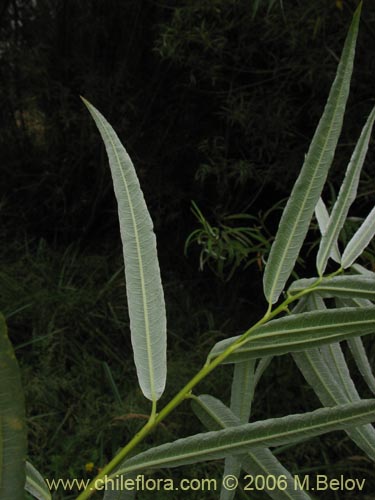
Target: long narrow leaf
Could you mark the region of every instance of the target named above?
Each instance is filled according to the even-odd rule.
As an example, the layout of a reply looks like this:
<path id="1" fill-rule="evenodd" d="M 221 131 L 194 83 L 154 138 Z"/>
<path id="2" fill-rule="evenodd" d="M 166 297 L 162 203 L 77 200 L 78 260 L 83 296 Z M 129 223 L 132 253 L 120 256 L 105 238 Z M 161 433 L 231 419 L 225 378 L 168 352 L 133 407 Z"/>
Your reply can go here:
<path id="1" fill-rule="evenodd" d="M 360 13 L 360 6 L 354 16 L 345 44 L 337 71 L 336 77 L 331 89 L 323 114 L 313 138 L 302 169 L 293 189 L 281 219 L 276 237 L 271 249 L 264 276 L 264 293 L 269 303 L 275 303 L 283 289 L 293 269 L 300 250 L 308 230 L 313 213 L 320 196 L 330 167 L 341 130 L 346 103 L 349 91 Z"/>
<path id="2" fill-rule="evenodd" d="M 254 392 L 254 371 L 256 360 L 250 360 L 243 363 L 239 363 L 235 365 L 231 390 L 231 395 L 230 410 L 238 421 L 238 424 L 243 423 L 247 423 L 249 420 Z M 229 456 L 225 460 L 223 477 L 231 476 L 238 478 L 240 474 L 242 461 L 241 457 L 233 456 Z M 235 489 L 230 490 L 226 489 L 223 483 L 220 493 L 220 500 L 232 500 L 235 495 Z M 209 430 L 213 430 L 211 427 Z"/>
<path id="3" fill-rule="evenodd" d="M 373 373 L 371 365 L 366 353 L 361 337 L 355 337 L 348 340 L 348 344 L 354 359 L 359 370 L 365 381 L 374 395 L 375 393 L 375 377 Z M 350 299 L 340 300 L 340 305 L 362 307 L 367 307 L 373 304 L 366 299 L 356 299 Z"/>
<path id="4" fill-rule="evenodd" d="M 287 416 L 254 423 L 241 425 L 222 430 L 203 433 L 180 439 L 174 442 L 164 444 L 141 453 L 124 462 L 116 472 L 115 476 L 142 469 L 173 467 L 210 460 L 223 458 L 230 455 L 241 455 L 248 452 L 253 448 L 276 446 L 308 439 L 336 430 L 371 422 L 375 420 L 375 400 L 371 399 L 352 404 L 336 406 L 332 408 L 319 409 L 308 413 Z"/>
<path id="5" fill-rule="evenodd" d="M 340 343 L 333 343 L 321 347 L 319 350 L 321 354 L 324 358 L 331 371 L 341 387 L 346 397 L 348 402 L 361 400 L 360 398 L 350 374 Z"/>
<path id="6" fill-rule="evenodd" d="M 138 378 L 142 391 L 147 398 L 153 401 L 159 399 L 164 390 L 166 378 L 166 318 L 164 298 L 156 249 L 156 239 L 153 230 L 153 224 L 146 205 L 133 164 L 115 132 L 99 111 L 87 101 L 83 99 L 97 126 L 104 142 L 107 152 L 118 206 L 119 218 L 125 265 L 126 284 L 132 343 Z"/>
<path id="7" fill-rule="evenodd" d="M 334 377 L 330 368 L 321 354 L 318 349 L 311 349 L 301 352 L 293 353 L 293 357 L 302 374 L 317 395 L 324 406 L 330 407 L 334 407 L 335 405 L 348 403 L 348 398 L 343 389 Z M 375 449 L 373 444 L 375 440 L 375 431 L 371 424 L 366 425 L 361 425 L 345 429 L 349 437 L 373 460 L 375 460 Z"/>
<path id="8" fill-rule="evenodd" d="M 251 360 L 244 363 L 236 364 L 234 371 L 233 381 L 231 391 L 231 397 L 230 408 L 234 415 L 239 419 L 241 423 L 246 423 L 249 419 L 251 411 L 251 406 L 254 394 L 254 376 L 255 360 Z"/>
<path id="9" fill-rule="evenodd" d="M 324 202 L 320 196 L 317 204 L 315 208 L 315 214 L 321 234 L 323 235 L 326 233 L 329 222 L 330 217 L 326 206 Z M 335 262 L 340 263 L 341 261 L 341 257 L 338 248 L 337 241 L 333 246 L 331 250 L 330 256 Z"/>
<path id="10" fill-rule="evenodd" d="M 340 232 L 345 222 L 350 207 L 356 197 L 360 174 L 368 148 L 371 133 L 375 118 L 375 107 L 370 114 L 355 148 L 347 169 L 344 180 L 341 186 L 338 197 L 333 207 L 327 228 L 322 237 L 317 256 L 317 269 L 320 276 L 324 273 L 325 268 L 332 249 L 336 243 Z"/>
<path id="11" fill-rule="evenodd" d="M 230 457 L 226 458 L 226 462 L 237 461 L 241 470 L 242 467 L 246 472 L 255 476 L 259 475 L 265 477 L 273 476 L 277 478 L 281 476 L 285 478 L 286 487 L 281 490 L 273 488 L 269 489 L 265 488 L 269 496 L 274 500 L 309 500 L 310 496 L 306 493 L 294 488 L 294 480 L 289 472 L 277 459 L 268 448 L 253 448 L 245 455 Z M 193 409 L 198 417 L 209 430 L 214 430 L 237 426 L 241 424 L 240 420 L 219 400 L 211 396 L 206 395 L 202 395 L 193 401 Z M 235 492 L 227 490 L 223 487 L 221 491 L 220 499 L 232 498 Z M 229 468 L 224 473 L 224 477 L 229 474 L 233 476 L 233 472 Z"/>
<path id="12" fill-rule="evenodd" d="M 324 406 L 331 406 L 348 403 L 359 400 L 359 396 L 351 377 L 339 343 L 335 343 L 319 348 L 311 349 L 301 352 L 293 353 L 293 357 L 303 375 L 315 392 Z M 371 459 L 375 459 L 375 430 L 370 424 L 349 429 L 345 429 L 348 435 Z M 325 304 L 321 298 L 310 296 L 305 305 L 306 309 L 312 310 L 312 308 L 325 309 Z"/>
<path id="13" fill-rule="evenodd" d="M 359 337 L 357 338 L 353 338 L 348 341 L 348 344 L 354 359 L 359 370 L 371 391 L 375 396 L 375 377 L 374 375 L 361 338 Z"/>
<path id="14" fill-rule="evenodd" d="M 360 274 L 367 276 L 371 276 L 375 278 L 375 274 L 374 272 L 369 270 L 363 266 L 357 263 L 356 263 L 351 266 L 352 270 L 356 271 L 359 275 Z"/>
<path id="15" fill-rule="evenodd" d="M 355 276 L 339 276 L 329 279 L 322 279 L 318 286 L 315 287 L 313 293 L 325 298 L 338 297 L 346 297 L 350 298 L 354 297 L 375 300 L 375 276 L 353 275 Z M 303 279 L 293 282 L 288 291 L 291 294 L 295 294 L 312 285 L 316 280 L 316 278 L 311 278 L 309 279 Z"/>
<path id="16" fill-rule="evenodd" d="M 330 343 L 347 339 L 353 336 L 365 335 L 373 332 L 375 327 L 375 308 L 371 307 L 360 309 L 354 308 L 342 308 L 330 310 L 307 312 L 289 316 L 274 320 L 260 327 L 235 351 L 226 358 L 224 363 L 240 362 L 264 356 L 284 354 L 290 352 L 295 352 Z M 240 337 L 233 337 L 219 342 L 214 346 L 209 355 L 210 360 L 223 352 Z"/>
<path id="17" fill-rule="evenodd" d="M 39 500 L 52 500 L 51 493 L 47 485 L 42 476 L 34 466 L 30 462 L 26 462 L 26 477 L 25 490 Z"/>
<path id="18" fill-rule="evenodd" d="M 23 392 L 18 364 L 14 354 L 13 348 L 9 340 L 4 318 L 0 313 L 0 498 L 3 500 L 11 500 L 24 498 L 25 473 L 26 439 L 24 400 Z"/>
<path id="19" fill-rule="evenodd" d="M 333 376 L 342 390 L 346 399 L 344 402 L 351 402 L 360 400 L 360 398 L 350 374 L 346 361 L 339 342 L 324 345 L 319 348 L 319 351 L 326 362 Z M 319 310 L 326 310 L 326 305 L 322 299 L 318 307 Z M 341 401 L 336 401 L 334 402 L 338 403 Z"/>
<path id="20" fill-rule="evenodd" d="M 333 375 L 326 361 L 321 355 L 319 349 L 315 348 L 293 353 L 293 358 L 304 377 L 317 395 L 324 406 L 333 406 L 336 404 L 344 404 L 348 402 L 345 396 L 343 389 Z"/>
<path id="21" fill-rule="evenodd" d="M 225 458 L 223 477 L 224 478 L 229 476 L 238 479 L 240 476 L 241 471 L 244 460 L 244 456 L 229 456 Z M 219 500 L 231 500 L 235 497 L 236 493 L 236 489 L 227 489 L 223 481 L 220 491 L 220 495 Z"/>
<path id="22" fill-rule="evenodd" d="M 345 269 L 351 266 L 358 257 L 359 257 L 375 235 L 375 206 L 371 211 L 355 234 L 353 236 L 347 245 L 343 253 L 341 263 L 342 267 Z"/>

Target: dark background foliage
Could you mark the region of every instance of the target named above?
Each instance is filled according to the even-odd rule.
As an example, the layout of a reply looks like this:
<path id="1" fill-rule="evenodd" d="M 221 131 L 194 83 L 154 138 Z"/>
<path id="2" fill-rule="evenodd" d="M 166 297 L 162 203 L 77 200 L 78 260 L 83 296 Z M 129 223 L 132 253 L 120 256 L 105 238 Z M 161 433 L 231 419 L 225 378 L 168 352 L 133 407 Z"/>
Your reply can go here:
<path id="1" fill-rule="evenodd" d="M 352 0 L 286 0 L 282 1 L 208 0 L 0 0 L 0 157 L 1 161 L 0 232 L 2 236 L 1 307 L 8 316 L 14 341 L 19 345 L 24 372 L 36 382 L 27 391 L 34 454 L 44 463 L 44 443 L 36 423 L 48 406 L 54 408 L 47 426 L 55 427 L 52 442 L 79 422 L 80 435 L 85 441 L 89 404 L 71 401 L 77 398 L 74 380 L 78 377 L 86 387 L 97 373 L 97 363 L 109 362 L 120 385 L 129 365 L 116 369 L 117 343 L 123 343 L 130 359 L 127 325 L 116 208 L 106 156 L 99 136 L 79 96 L 87 98 L 106 116 L 123 141 L 135 164 L 155 226 L 168 307 L 171 343 L 184 352 L 199 341 L 200 363 L 215 338 L 246 328 L 264 304 L 260 290 L 263 250 L 256 248 L 251 266 L 244 270 L 242 257 L 235 261 L 231 280 L 213 267 L 198 272 L 199 247 L 192 245 L 186 258 L 183 243 L 198 224 L 190 209 L 193 199 L 213 226 L 219 226 L 234 212 L 258 218 L 254 223 L 271 241 L 276 229 L 279 212 L 275 210 L 264 222 L 264 213 L 289 194 L 324 106 L 356 2 Z M 325 198 L 328 203 L 341 182 L 346 163 L 374 101 L 375 41 L 375 2 L 364 2 L 352 87 L 345 124 Z M 367 158 L 354 215 L 365 215 L 372 203 L 374 192 L 374 147 Z M 67 467 L 61 455 L 74 462 L 76 442 L 67 441 L 67 448 L 57 451 L 52 468 Z M 267 402 L 267 413 L 291 412 L 291 398 L 279 397 L 276 403 Z M 92 401 L 98 401 L 97 413 L 108 405 L 91 386 Z M 43 389 L 46 380 L 59 395 L 54 398 Z M 102 461 L 114 450 L 104 450 L 95 460 Z M 91 369 L 76 370 L 81 359 Z M 110 328 L 111 338 L 102 333 Z"/>
<path id="2" fill-rule="evenodd" d="M 0 138 L 4 172 L 2 186 L 3 213 L 16 217 L 12 225 L 43 237 L 66 243 L 76 239 L 105 237 L 116 225 L 112 190 L 103 147 L 79 99 L 82 94 L 102 110 L 121 136 L 137 167 L 158 232 L 168 239 L 172 228 L 179 233 L 172 239 L 180 244 L 189 230 L 187 213 L 191 198 L 216 214 L 254 210 L 254 206 L 269 206 L 287 194 L 301 164 L 331 85 L 346 32 L 356 2 L 337 2 L 324 0 L 275 2 L 261 2 L 257 12 L 244 0 L 196 0 L 184 2 L 139 0 L 115 1 L 2 1 L 1 24 L 1 107 Z M 373 2 L 365 2 L 351 99 L 336 170 L 339 174 L 373 101 L 372 86 L 375 35 Z"/>

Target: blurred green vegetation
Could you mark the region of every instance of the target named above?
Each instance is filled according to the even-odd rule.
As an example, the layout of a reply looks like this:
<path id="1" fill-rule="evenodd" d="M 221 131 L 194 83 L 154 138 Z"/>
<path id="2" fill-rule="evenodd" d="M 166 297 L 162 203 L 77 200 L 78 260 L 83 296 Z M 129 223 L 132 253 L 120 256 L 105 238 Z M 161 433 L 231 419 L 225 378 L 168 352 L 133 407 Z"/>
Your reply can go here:
<path id="1" fill-rule="evenodd" d="M 26 242 L 1 253 L 0 292 L 0 308 L 5 312 L 13 344 L 21 366 L 26 396 L 29 445 L 29 459 L 49 478 L 89 478 L 141 427 L 150 409 L 136 383 L 135 367 L 132 360 L 121 257 L 108 248 L 99 255 L 72 245 L 60 253 L 43 240 Z M 257 316 L 257 307 L 250 303 L 237 304 L 237 314 L 232 319 L 223 304 L 213 308 L 209 282 L 206 289 L 200 281 L 169 280 L 165 285 L 166 299 L 168 307 L 168 384 L 160 404 L 168 401 L 175 393 L 201 366 L 214 341 L 240 331 Z M 279 450 L 280 459 L 294 473 L 324 473 L 334 477 L 342 473 L 366 479 L 368 489 L 375 487 L 375 476 L 372 465 L 343 433 L 337 433 Z M 315 409 L 319 402 L 295 366 L 290 356 L 275 357 L 259 383 L 254 404 L 252 421 Z M 203 431 L 187 401 L 144 443 L 143 447 Z M 222 461 L 198 464 L 180 469 L 154 471 L 150 477 L 197 478 L 221 478 Z M 211 394 L 230 402 L 231 368 L 223 365 L 199 385 L 198 392 Z M 375 363 L 375 350 L 370 339 L 364 339 L 371 363 Z M 58 500 L 75 498 L 75 493 L 59 490 L 54 497 Z M 371 397 L 361 378 L 356 377 L 362 397 Z M 203 492 L 188 492 L 186 498 L 200 499 Z M 220 280 L 216 283 L 226 288 L 232 286 L 233 279 L 224 285 Z M 140 498 L 152 498 L 156 493 L 145 493 Z M 94 463 L 92 471 L 86 471 L 86 464 Z M 356 375 L 355 366 L 349 356 L 352 372 Z M 215 499 L 217 495 L 207 493 L 206 499 Z M 170 495 L 173 500 L 181 497 Z"/>
<path id="2" fill-rule="evenodd" d="M 25 382 L 31 459 L 47 477 L 85 477 L 85 463 L 94 462 L 94 472 L 137 430 L 150 408 L 137 389 L 131 351 L 117 214 L 107 160 L 101 141 L 78 97 L 87 96 L 113 124 L 134 161 L 156 229 L 168 313 L 169 373 L 165 401 L 200 367 L 214 341 L 247 328 L 265 306 L 261 291 L 262 263 L 276 230 L 279 210 L 299 170 L 328 93 L 356 1 L 240 0 L 4 0 L 0 1 L 0 155 L 2 170 L 0 201 L 0 308 L 6 316 Z M 343 177 L 344 169 L 374 100 L 373 78 L 375 57 L 375 2 L 364 2 L 349 108 L 331 176 L 331 190 L 323 194 L 328 205 Z M 369 491 L 375 490 L 373 467 L 342 434 L 336 434 L 282 451 L 282 461 L 294 472 L 319 470 L 331 475 L 341 471 L 368 478 Z M 254 420 L 317 407 L 318 403 L 288 356 L 275 359 L 265 374 L 256 396 Z M 186 403 L 151 439 L 159 442 L 197 432 L 201 429 Z M 375 194 L 374 150 L 370 147 L 352 220 L 366 215 Z M 230 379 L 227 366 L 199 386 L 202 392 L 208 391 L 228 400 Z M 170 472 L 175 477 L 220 477 L 221 462 Z M 307 274 L 314 259 L 315 233 L 310 234 L 306 248 L 307 258 L 300 266 Z M 365 266 L 374 267 L 374 247 L 366 254 Z M 375 348 L 368 343 L 369 357 L 375 362 Z M 357 381 L 364 397 L 367 389 Z M 198 210 L 191 212 L 191 199 Z"/>
<path id="3" fill-rule="evenodd" d="M 5 1 L 0 20 L 1 88 L 0 148 L 4 172 L 1 189 L 2 221 L 47 239 L 68 243 L 82 237 L 91 240 L 108 236 L 117 225 L 110 177 L 102 145 L 79 99 L 80 94 L 90 99 L 108 118 L 118 131 L 135 163 L 158 231 L 167 238 L 172 226 L 178 230 L 172 250 L 179 250 L 190 228 L 189 205 L 192 198 L 204 210 L 211 209 L 221 213 L 252 213 L 260 208 L 266 209 L 287 195 L 302 161 L 328 93 L 346 32 L 356 1 L 317 0 L 313 2 L 289 1 L 201 0 L 111 0 L 107 2 L 82 0 Z M 348 114 L 332 179 L 335 185 L 373 102 L 372 79 L 375 57 L 371 50 L 375 37 L 375 7 L 372 2 L 365 2 Z M 368 166 L 362 185 L 363 204 L 374 192 L 374 178 Z M 372 165 L 373 155 L 371 151 L 367 165 Z"/>

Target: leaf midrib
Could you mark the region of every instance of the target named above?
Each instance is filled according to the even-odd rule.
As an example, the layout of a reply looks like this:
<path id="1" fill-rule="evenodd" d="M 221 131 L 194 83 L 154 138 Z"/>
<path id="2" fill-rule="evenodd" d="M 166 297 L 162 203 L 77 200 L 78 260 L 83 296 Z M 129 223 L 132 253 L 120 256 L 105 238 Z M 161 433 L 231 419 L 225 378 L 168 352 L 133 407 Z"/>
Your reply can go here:
<path id="1" fill-rule="evenodd" d="M 153 374 L 154 367 L 151 352 L 150 328 L 149 323 L 147 301 L 147 295 L 143 270 L 143 261 L 140 249 L 140 245 L 138 233 L 138 228 L 136 218 L 134 212 L 132 201 L 128 187 L 122 168 L 122 164 L 118 155 L 117 150 L 111 136 L 108 132 L 104 123 L 100 116 L 99 117 L 102 127 L 113 149 L 119 169 L 125 188 L 128 200 L 134 232 L 138 261 L 139 272 L 141 284 L 143 309 L 144 313 L 145 331 L 147 350 L 147 355 L 150 378 L 150 390 L 153 400 L 156 400 L 155 386 Z"/>
<path id="2" fill-rule="evenodd" d="M 288 430 L 281 432 L 272 434 L 268 437 L 266 436 L 255 438 L 250 438 L 245 440 L 219 446 L 213 446 L 200 450 L 194 449 L 191 451 L 184 454 L 174 455 L 167 457 L 154 460 L 150 459 L 147 461 L 142 460 L 143 463 L 131 465 L 127 468 L 117 471 L 118 475 L 136 470 L 141 466 L 144 468 L 150 467 L 154 464 L 159 466 L 165 463 L 172 462 L 174 459 L 179 461 L 187 459 L 206 455 L 207 454 L 228 450 L 229 453 L 231 448 L 235 448 L 239 446 L 245 446 L 256 447 L 256 443 L 261 443 L 270 439 L 275 440 L 281 437 L 286 437 L 306 433 L 319 428 L 323 430 L 323 434 L 326 427 L 333 427 L 337 424 L 340 424 L 340 428 L 345 427 L 345 422 L 353 420 L 353 416 L 350 415 L 344 418 L 338 418 L 328 423 L 323 422 L 319 422 L 304 428 L 300 428 L 292 430 Z M 369 414 L 373 414 L 374 410 L 373 407 L 371 410 L 363 411 L 359 417 L 358 414 L 355 418 L 362 418 Z M 237 426 L 238 429 L 244 426 Z M 192 445 L 188 443 L 187 446 Z"/>
<path id="3" fill-rule="evenodd" d="M 367 129 L 363 135 L 359 139 L 358 147 L 356 148 L 359 153 L 357 158 L 353 158 L 353 168 L 349 170 L 349 176 L 345 178 L 343 183 L 344 189 L 342 193 L 339 193 L 338 201 L 341 199 L 345 199 L 340 207 L 339 204 L 336 212 L 334 208 L 325 233 L 322 238 L 326 244 L 325 248 L 320 257 L 320 263 L 323 268 L 327 261 L 335 241 L 339 232 L 339 228 L 345 215 L 345 211 L 347 212 L 352 201 L 350 201 L 350 195 L 353 191 L 353 181 L 357 176 L 357 187 L 360 173 L 359 165 L 363 163 L 367 150 L 363 152 L 363 146 L 369 139 L 371 132 L 374 119 L 373 117 L 374 111 L 373 109 L 365 126 Z M 334 223 L 331 229 L 330 224 L 332 220 Z M 321 273 L 325 270 L 321 269 Z M 353 200 L 355 196 L 352 195 Z M 351 165 L 347 168 L 349 169 Z"/>
<path id="4" fill-rule="evenodd" d="M 309 183 L 309 189 L 305 194 L 309 193 L 318 173 L 319 167 L 322 161 L 323 154 L 325 154 L 333 126 L 334 118 L 342 96 L 345 81 L 346 67 L 343 71 L 342 81 L 339 89 L 337 93 L 338 94 L 333 106 L 334 112 L 331 116 L 334 116 L 330 121 L 328 128 L 329 133 L 325 136 L 324 146 L 319 156 L 319 161 L 315 164 L 317 165 Z M 309 196 L 305 196 L 302 202 L 301 209 L 298 214 L 293 225 L 293 231 L 290 232 L 290 236 L 287 240 L 287 245 L 284 245 L 284 248 L 281 259 L 279 259 L 278 268 L 275 274 L 276 278 L 272 287 L 269 299 L 272 304 L 274 301 L 274 292 L 278 286 L 278 282 L 281 274 L 281 270 L 283 266 L 285 258 L 287 254 L 289 247 L 290 243 L 294 237 L 295 231 L 296 233 L 296 228 L 302 218 L 302 214 L 305 208 L 308 197 Z"/>

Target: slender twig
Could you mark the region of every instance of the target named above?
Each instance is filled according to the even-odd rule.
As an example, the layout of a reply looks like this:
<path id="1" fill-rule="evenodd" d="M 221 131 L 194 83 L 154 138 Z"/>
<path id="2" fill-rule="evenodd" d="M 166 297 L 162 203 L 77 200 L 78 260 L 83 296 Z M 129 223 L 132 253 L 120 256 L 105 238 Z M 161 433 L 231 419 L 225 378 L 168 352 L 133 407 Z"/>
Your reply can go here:
<path id="1" fill-rule="evenodd" d="M 193 389 L 200 382 L 229 356 L 245 343 L 249 341 L 249 336 L 260 326 L 268 322 L 283 312 L 287 312 L 289 305 L 306 295 L 313 292 L 319 285 L 323 279 L 330 279 L 343 271 L 341 268 L 328 276 L 316 278 L 318 279 L 307 288 L 293 295 L 288 295 L 286 299 L 272 310 L 272 303 L 262 318 L 246 331 L 222 353 L 216 357 L 207 361 L 205 365 L 196 374 L 171 400 L 159 413 L 156 413 L 156 408 L 153 404 L 153 410 L 148 421 L 140 430 L 100 472 L 77 498 L 77 500 L 86 500 L 95 492 L 97 488 L 102 488 L 105 479 L 129 454 L 141 441 L 178 406 L 186 399 L 190 397 Z"/>

